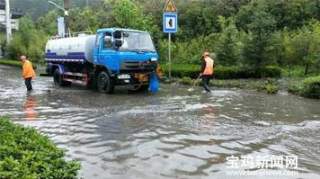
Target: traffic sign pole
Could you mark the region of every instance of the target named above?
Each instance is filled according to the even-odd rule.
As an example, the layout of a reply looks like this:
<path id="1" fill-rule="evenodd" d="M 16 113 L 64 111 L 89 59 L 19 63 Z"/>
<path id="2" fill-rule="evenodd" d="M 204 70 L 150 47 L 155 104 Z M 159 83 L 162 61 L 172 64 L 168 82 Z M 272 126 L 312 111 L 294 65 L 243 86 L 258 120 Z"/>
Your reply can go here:
<path id="1" fill-rule="evenodd" d="M 163 16 L 163 32 L 168 34 L 168 61 L 169 69 L 169 79 L 171 82 L 172 74 L 172 69 L 171 50 L 171 37 L 172 33 L 176 33 L 177 32 L 178 20 L 177 10 L 173 0 L 167 0 L 165 6 Z"/>
<path id="2" fill-rule="evenodd" d="M 171 56 L 171 33 L 168 34 L 169 41 L 168 44 L 169 42 L 168 49 L 169 63 L 169 79 L 171 82 L 171 73 L 172 69 Z"/>

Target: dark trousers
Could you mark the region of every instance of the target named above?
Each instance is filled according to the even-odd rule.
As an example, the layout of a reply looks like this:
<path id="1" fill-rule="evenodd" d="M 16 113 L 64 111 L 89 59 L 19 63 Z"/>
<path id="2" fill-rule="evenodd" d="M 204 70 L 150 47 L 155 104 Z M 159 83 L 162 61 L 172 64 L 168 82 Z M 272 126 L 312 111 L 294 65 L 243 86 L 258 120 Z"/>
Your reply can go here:
<path id="1" fill-rule="evenodd" d="M 212 77 L 213 76 L 209 76 L 205 75 L 203 76 L 202 77 L 202 84 L 205 90 L 205 91 L 210 92 L 211 92 L 210 88 L 209 87 L 209 83 Z"/>
<path id="2" fill-rule="evenodd" d="M 32 78 L 26 78 L 25 80 L 25 84 L 28 91 L 31 91 L 32 89 Z"/>

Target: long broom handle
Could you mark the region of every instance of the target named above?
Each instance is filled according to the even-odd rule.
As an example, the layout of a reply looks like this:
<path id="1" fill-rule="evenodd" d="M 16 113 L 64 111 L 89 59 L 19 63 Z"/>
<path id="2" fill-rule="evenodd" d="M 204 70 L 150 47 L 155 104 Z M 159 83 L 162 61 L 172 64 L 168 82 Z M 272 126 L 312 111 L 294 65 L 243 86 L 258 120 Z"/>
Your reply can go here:
<path id="1" fill-rule="evenodd" d="M 196 80 L 195 80 L 193 84 L 193 88 L 194 88 L 196 83 L 199 78 L 200 80 L 201 75 L 199 75 Z"/>

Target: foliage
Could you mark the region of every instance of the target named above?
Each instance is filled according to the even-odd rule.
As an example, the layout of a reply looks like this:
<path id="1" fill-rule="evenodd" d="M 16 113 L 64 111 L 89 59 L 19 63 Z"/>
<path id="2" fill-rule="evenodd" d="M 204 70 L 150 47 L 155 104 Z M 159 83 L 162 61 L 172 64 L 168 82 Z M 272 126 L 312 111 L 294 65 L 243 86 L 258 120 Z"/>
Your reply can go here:
<path id="1" fill-rule="evenodd" d="M 80 165 L 74 161 L 67 162 L 64 158 L 64 152 L 56 147 L 48 138 L 40 135 L 35 129 L 22 127 L 22 126 L 14 124 L 5 118 L 0 118 L 0 136 L 1 134 L 0 143 L 0 174 L 1 178 L 72 178 L 77 178 L 77 172 L 80 168 Z"/>
<path id="2" fill-rule="evenodd" d="M 36 62 L 40 62 L 43 58 L 43 56 L 45 44 L 47 40 L 47 35 L 43 32 L 41 30 L 37 30 L 31 19 L 27 17 L 25 17 L 20 20 L 20 30 L 14 35 L 12 40 L 9 45 L 8 47 L 7 45 L 8 56 L 12 59 L 17 59 L 19 55 L 20 55 L 24 54 L 29 56 L 32 61 Z"/>
<path id="3" fill-rule="evenodd" d="M 303 80 L 301 79 L 295 79 L 291 81 L 289 81 L 288 88 L 288 92 L 293 94 L 300 95 L 302 96 L 303 94 L 302 95 L 303 87 Z"/>
<path id="4" fill-rule="evenodd" d="M 182 78 L 181 78 L 179 82 L 182 84 L 187 85 L 193 85 L 193 83 L 197 82 L 193 80 L 189 77 L 184 77 Z"/>
<path id="5" fill-rule="evenodd" d="M 272 33 L 275 29 L 275 24 L 276 22 L 273 16 L 267 10 L 263 3 L 257 3 L 258 1 L 253 1 L 242 8 L 239 12 L 237 16 L 237 21 L 240 25 L 244 31 L 248 32 L 247 37 L 245 40 L 243 49 L 242 51 L 243 63 L 252 67 L 256 68 L 260 68 L 264 66 L 269 64 L 266 52 L 269 45 L 269 40 Z"/>
<path id="6" fill-rule="evenodd" d="M 69 21 L 70 25 L 69 29 L 70 27 L 71 32 L 88 32 L 92 34 L 96 32 L 96 31 L 99 27 L 99 23 L 98 16 L 94 16 L 94 9 L 90 8 L 81 8 L 83 9 L 77 8 L 75 8 L 70 11 L 70 19 Z M 80 22 L 82 23 L 77 23 Z"/>
<path id="7" fill-rule="evenodd" d="M 217 43 L 215 46 L 215 50 L 217 57 L 216 61 L 219 61 L 219 64 L 224 65 L 234 65 L 239 64 L 240 60 L 240 52 L 241 46 L 240 37 L 240 33 L 236 27 L 233 19 L 232 18 L 226 19 L 222 16 L 219 16 L 219 21 L 221 28 L 221 32 L 218 39 Z"/>
<path id="8" fill-rule="evenodd" d="M 266 84 L 264 84 L 257 89 L 260 91 L 264 91 L 269 94 L 276 94 L 279 90 L 279 88 L 276 82 L 273 80 L 268 79 L 265 83 Z"/>
<path id="9" fill-rule="evenodd" d="M 199 75 L 200 66 L 196 65 L 186 64 L 172 64 L 172 76 L 175 77 L 182 78 L 184 77 L 197 78 Z M 163 65 L 160 67 L 162 67 L 165 74 L 168 75 L 169 65 Z"/>
<path id="10" fill-rule="evenodd" d="M 320 74 L 320 24 L 320 1 L 308 0 L 293 0 L 287 1 L 267 0 L 238 0 L 234 1 L 218 0 L 207 0 L 195 1 L 175 0 L 179 13 L 179 29 L 177 34 L 172 35 L 172 62 L 178 64 L 188 64 L 199 65 L 202 52 L 206 49 L 216 54 L 215 61 L 217 65 L 234 68 L 249 69 L 251 77 L 265 77 L 263 70 L 270 66 L 277 66 L 288 69 L 288 73 L 296 73 L 289 71 L 295 67 L 303 67 L 305 75 Z M 98 28 L 113 27 L 133 28 L 151 32 L 156 47 L 160 55 L 161 64 L 168 63 L 168 45 L 167 34 L 162 34 L 162 12 L 165 1 L 151 0 L 90 0 L 89 6 L 85 7 L 85 0 L 73 0 L 73 7 L 70 11 L 70 32 L 90 31 L 94 33 Z M 47 36 L 57 35 L 56 18 L 64 13 L 41 0 L 12 0 L 13 7 L 22 7 L 32 14 L 34 22 L 27 18 L 22 18 L 20 31 L 14 33 L 12 44 L 8 48 L 10 58 L 14 58 L 20 53 L 28 53 L 34 60 L 39 61 L 43 56 L 44 46 Z M 186 68 L 177 70 L 186 74 Z M 53 0 L 59 4 L 63 4 L 61 0 Z M 222 69 L 223 73 L 231 69 Z M 240 74 L 237 78 L 244 76 Z"/>
<path id="11" fill-rule="evenodd" d="M 303 82 L 303 87 L 302 94 L 307 97 L 313 98 L 317 98 L 320 99 L 320 76 L 315 76 L 317 77 L 312 77 L 306 78 Z"/>
<path id="12" fill-rule="evenodd" d="M 44 32 L 45 33 L 51 36 L 53 36 L 57 34 L 57 19 L 59 15 L 60 14 L 56 11 L 51 11 L 46 14 L 38 19 L 35 24 L 37 28 L 43 30 Z M 19 28 L 22 30 L 24 29 Z"/>
<path id="13" fill-rule="evenodd" d="M 13 66 L 20 67 L 22 66 L 21 62 L 16 60 L 12 60 L 0 59 L 0 64 L 5 65 Z"/>
<path id="14" fill-rule="evenodd" d="M 214 77 L 217 79 L 232 79 L 259 78 L 277 78 L 281 77 L 281 68 L 273 66 L 269 66 L 262 68 L 256 69 L 234 66 L 228 66 L 230 67 L 222 66 L 217 66 L 214 71 Z M 184 77 L 197 78 L 200 72 L 200 65 L 184 64 L 172 64 L 172 76 L 175 77 L 182 78 Z M 169 66 L 166 64 L 167 65 L 162 65 L 162 67 L 166 75 L 168 75 L 168 70 Z"/>
<path id="15" fill-rule="evenodd" d="M 319 57 L 320 51 L 320 23 L 316 23 L 309 26 L 311 27 L 305 26 L 293 34 L 291 43 L 292 47 L 294 50 L 294 56 L 299 65 L 303 65 L 305 68 L 305 74 L 306 76 L 309 72 L 310 67 L 315 64 L 320 63 L 320 55 Z"/>
<path id="16" fill-rule="evenodd" d="M 282 69 L 280 67 L 276 66 L 269 66 L 271 65 L 261 68 L 256 69 L 255 74 L 257 75 L 254 77 L 259 78 L 264 78 L 268 77 L 271 78 L 269 77 L 276 78 L 280 78 L 282 74 Z"/>

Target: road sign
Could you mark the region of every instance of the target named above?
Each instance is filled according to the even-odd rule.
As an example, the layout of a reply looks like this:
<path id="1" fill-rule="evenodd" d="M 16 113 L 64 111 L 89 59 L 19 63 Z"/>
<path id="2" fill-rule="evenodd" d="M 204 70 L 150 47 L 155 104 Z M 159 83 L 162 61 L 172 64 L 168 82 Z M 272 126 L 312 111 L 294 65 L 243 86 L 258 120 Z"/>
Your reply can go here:
<path id="1" fill-rule="evenodd" d="M 164 12 L 176 12 L 177 10 L 175 5 L 173 1 L 174 0 L 167 0 L 165 5 Z"/>
<path id="2" fill-rule="evenodd" d="M 169 78 L 171 81 L 171 34 L 177 32 L 178 24 L 178 20 L 177 9 L 173 1 L 174 0 L 167 0 L 165 6 L 163 16 L 163 31 L 164 33 L 168 33 L 168 50 L 169 68 Z"/>
<path id="3" fill-rule="evenodd" d="M 163 32 L 166 33 L 176 33 L 177 31 L 178 21 L 178 17 L 177 13 L 169 13 L 165 12 L 163 15 Z"/>
<path id="4" fill-rule="evenodd" d="M 61 37 L 65 37 L 65 22 L 64 17 L 58 17 L 57 22 L 58 31 L 58 35 Z"/>

